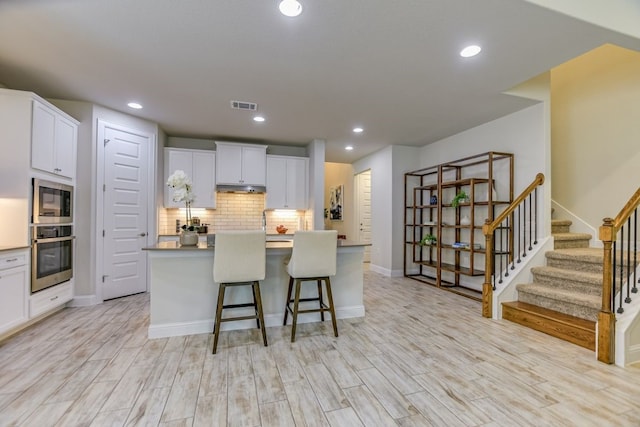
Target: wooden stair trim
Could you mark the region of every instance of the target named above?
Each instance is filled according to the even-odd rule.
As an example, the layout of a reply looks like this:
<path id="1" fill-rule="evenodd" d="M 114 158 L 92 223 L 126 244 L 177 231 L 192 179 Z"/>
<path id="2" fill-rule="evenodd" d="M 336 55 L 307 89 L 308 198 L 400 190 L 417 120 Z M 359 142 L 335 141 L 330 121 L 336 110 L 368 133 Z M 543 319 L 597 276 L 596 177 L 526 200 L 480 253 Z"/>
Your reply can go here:
<path id="1" fill-rule="evenodd" d="M 595 351 L 595 343 L 596 335 L 595 330 L 596 322 L 591 321 L 579 318 L 527 303 L 516 301 L 502 303 L 503 310 L 502 314 L 502 318 L 575 344 L 593 351 Z"/>

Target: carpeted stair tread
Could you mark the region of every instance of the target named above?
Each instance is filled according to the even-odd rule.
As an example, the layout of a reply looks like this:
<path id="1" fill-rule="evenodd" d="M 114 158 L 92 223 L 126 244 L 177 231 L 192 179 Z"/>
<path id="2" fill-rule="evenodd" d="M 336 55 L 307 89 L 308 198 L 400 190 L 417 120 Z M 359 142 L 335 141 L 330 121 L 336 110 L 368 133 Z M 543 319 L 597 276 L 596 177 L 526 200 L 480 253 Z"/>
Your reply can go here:
<path id="1" fill-rule="evenodd" d="M 554 241 L 554 249 L 573 248 L 585 248 L 589 247 L 589 244 L 592 237 L 589 233 L 566 233 L 553 233 Z"/>
<path id="2" fill-rule="evenodd" d="M 602 297 L 596 295 L 582 294 L 559 288 L 551 287 L 534 283 L 528 284 L 520 284 L 516 286 L 519 292 L 525 292 L 556 300 L 599 309 L 601 308 Z"/>
<path id="3" fill-rule="evenodd" d="M 516 286 L 519 296 L 519 301 L 535 305 L 567 314 L 573 316 L 592 321 L 596 321 L 601 307 L 601 297 L 596 295 L 592 295 L 573 292 L 562 289 L 531 283 L 533 284 L 520 284 Z"/>
<path id="4" fill-rule="evenodd" d="M 551 221 L 552 229 L 552 234 L 559 233 L 565 233 L 570 231 L 570 227 L 573 223 L 569 220 L 553 220 Z"/>
<path id="5" fill-rule="evenodd" d="M 572 225 L 572 221 L 571 220 L 561 219 L 552 219 L 551 222 L 552 226 L 555 225 L 564 225 L 568 226 Z"/>
<path id="6" fill-rule="evenodd" d="M 602 248 L 597 248 L 589 247 L 587 248 L 575 248 L 559 249 L 547 252 L 545 257 L 550 258 L 576 259 L 578 260 L 593 263 L 603 263 L 604 253 Z"/>
<path id="7" fill-rule="evenodd" d="M 570 233 L 557 233 L 553 234 L 554 239 L 563 241 L 564 240 L 591 240 L 593 236 L 587 233 L 574 233 L 568 232 Z"/>
<path id="8" fill-rule="evenodd" d="M 549 266 L 541 266 L 539 267 L 532 267 L 531 272 L 535 278 L 542 276 L 546 278 L 557 279 L 561 281 L 556 286 L 562 287 L 567 282 L 575 282 L 594 287 L 601 290 L 603 277 L 602 274 L 558 268 Z M 554 286 L 553 282 L 548 285 Z"/>

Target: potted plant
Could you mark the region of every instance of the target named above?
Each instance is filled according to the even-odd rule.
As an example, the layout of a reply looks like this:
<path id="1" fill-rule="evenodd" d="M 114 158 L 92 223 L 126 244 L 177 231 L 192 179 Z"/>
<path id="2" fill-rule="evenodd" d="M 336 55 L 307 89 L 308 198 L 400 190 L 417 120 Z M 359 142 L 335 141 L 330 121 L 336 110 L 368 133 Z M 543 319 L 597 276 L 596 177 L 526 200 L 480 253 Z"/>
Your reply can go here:
<path id="1" fill-rule="evenodd" d="M 418 245 L 424 246 L 428 246 L 435 245 L 437 241 L 437 237 L 432 234 L 426 234 L 421 240 Z"/>
<path id="2" fill-rule="evenodd" d="M 461 202 L 469 202 L 469 196 L 464 190 L 460 190 L 452 200 L 451 203 L 452 207 L 457 208 Z"/>

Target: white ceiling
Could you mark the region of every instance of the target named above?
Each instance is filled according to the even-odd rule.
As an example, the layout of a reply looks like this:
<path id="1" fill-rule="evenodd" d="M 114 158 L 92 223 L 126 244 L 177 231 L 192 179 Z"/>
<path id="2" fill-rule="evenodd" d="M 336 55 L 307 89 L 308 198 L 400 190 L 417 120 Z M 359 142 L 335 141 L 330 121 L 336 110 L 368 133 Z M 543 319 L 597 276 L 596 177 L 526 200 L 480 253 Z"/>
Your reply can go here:
<path id="1" fill-rule="evenodd" d="M 234 139 L 283 145 L 305 145 L 314 139 L 327 140 L 326 161 L 351 162 L 391 144 L 422 146 L 530 105 L 530 101 L 501 93 L 512 87 L 606 42 L 640 50 L 640 41 L 518 0 L 302 0 L 304 11 L 297 19 L 281 16 L 274 0 L 4 0 L 0 2 L 0 82 L 10 88 L 33 91 L 45 97 L 88 101 L 157 122 L 169 136 Z M 267 121 L 261 125 L 252 121 L 252 113 L 230 109 L 229 100 L 256 102 Z M 463 59 L 458 54 L 461 48 L 472 43 L 483 45 L 483 52 L 478 57 Z M 146 107 L 140 111 L 129 110 L 125 104 L 134 99 Z M 350 130 L 358 124 L 366 129 L 358 136 Z M 351 153 L 343 149 L 349 143 L 356 147 Z"/>

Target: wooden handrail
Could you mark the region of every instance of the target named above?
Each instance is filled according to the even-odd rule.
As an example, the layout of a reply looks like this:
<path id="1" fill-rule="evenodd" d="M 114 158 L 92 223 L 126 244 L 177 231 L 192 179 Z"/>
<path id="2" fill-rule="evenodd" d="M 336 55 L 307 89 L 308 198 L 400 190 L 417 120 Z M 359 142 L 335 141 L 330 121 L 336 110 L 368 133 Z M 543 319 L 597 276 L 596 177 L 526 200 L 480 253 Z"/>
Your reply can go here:
<path id="1" fill-rule="evenodd" d="M 640 206 L 640 188 L 634 193 L 634 194 L 628 201 L 613 221 L 614 232 L 617 233 L 638 206 Z"/>
<path id="2" fill-rule="evenodd" d="M 613 265 L 612 258 L 612 248 L 618 233 L 623 225 L 625 224 L 640 205 L 640 189 L 639 187 L 614 219 L 608 217 L 603 219 L 603 224 L 599 229 L 599 238 L 603 243 L 604 258 L 603 263 L 602 300 L 600 312 L 598 316 L 598 340 L 597 357 L 599 361 L 610 364 L 615 362 L 615 314 L 612 310 L 613 285 L 612 274 Z"/>
<path id="3" fill-rule="evenodd" d="M 487 236 L 493 233 L 495 230 L 507 217 L 509 215 L 523 202 L 525 198 L 529 196 L 537 186 L 539 186 L 543 184 L 545 180 L 544 174 L 538 173 L 533 181 L 507 208 L 490 223 L 485 223 L 483 226 L 483 234 Z"/>
<path id="4" fill-rule="evenodd" d="M 536 188 L 544 183 L 545 179 L 544 174 L 538 173 L 532 183 L 501 213 L 492 221 L 487 218 L 482 228 L 485 239 L 485 279 L 483 284 L 482 307 L 482 316 L 489 318 L 493 316 L 493 308 L 492 304 L 493 296 L 493 286 L 491 280 L 495 266 L 494 265 L 493 249 L 494 244 L 493 237 L 494 232 L 507 217 L 512 214 L 519 205 L 525 201 Z"/>

